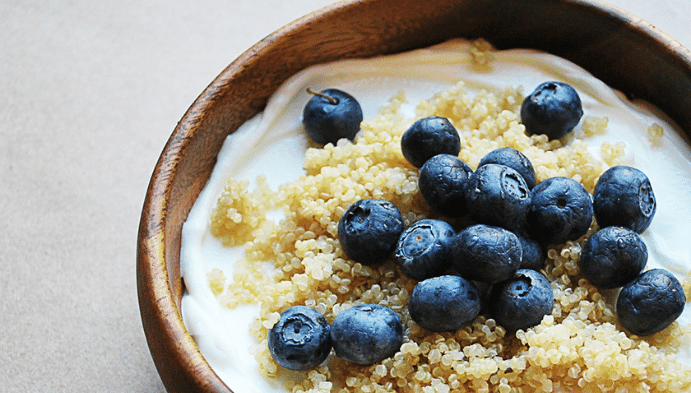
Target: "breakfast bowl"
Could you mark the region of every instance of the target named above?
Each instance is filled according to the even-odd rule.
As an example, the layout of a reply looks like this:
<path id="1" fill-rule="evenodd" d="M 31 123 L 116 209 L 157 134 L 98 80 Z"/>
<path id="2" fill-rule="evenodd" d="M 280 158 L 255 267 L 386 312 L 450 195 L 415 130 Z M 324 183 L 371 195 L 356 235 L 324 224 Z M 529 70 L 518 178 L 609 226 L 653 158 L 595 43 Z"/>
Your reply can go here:
<path id="1" fill-rule="evenodd" d="M 139 229 L 137 261 L 137 283 L 141 316 L 151 354 L 166 389 L 172 392 L 232 392 L 208 363 L 184 322 L 181 307 L 186 288 L 181 278 L 180 259 L 183 224 L 210 176 L 226 137 L 263 109 L 274 92 L 293 75 L 311 66 L 344 59 L 369 58 L 423 48 L 456 38 L 484 39 L 498 49 L 527 48 L 540 50 L 569 60 L 628 97 L 635 97 L 654 104 L 676 124 L 683 140 L 691 134 L 691 53 L 676 41 L 639 18 L 604 3 L 578 0 L 470 1 L 446 0 L 415 1 L 409 0 L 347 0 L 319 10 L 282 28 L 253 46 L 232 63 L 202 92 L 175 128 L 154 169 L 144 205 Z"/>

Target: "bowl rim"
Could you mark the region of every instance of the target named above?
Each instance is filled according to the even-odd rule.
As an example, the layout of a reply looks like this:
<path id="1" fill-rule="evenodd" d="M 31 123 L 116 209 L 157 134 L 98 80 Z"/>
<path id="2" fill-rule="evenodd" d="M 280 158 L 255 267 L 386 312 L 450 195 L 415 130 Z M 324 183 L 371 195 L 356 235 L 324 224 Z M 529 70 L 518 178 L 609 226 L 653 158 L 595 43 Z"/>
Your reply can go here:
<path id="1" fill-rule="evenodd" d="M 183 321 L 179 306 L 184 288 L 182 282 L 171 282 L 175 274 L 166 261 L 168 237 L 166 231 L 167 223 L 172 218 L 169 201 L 173 200 L 173 191 L 181 160 L 192 142 L 201 132 L 200 126 L 232 80 L 241 76 L 265 53 L 280 44 L 282 38 L 308 28 L 312 24 L 321 20 L 337 17 L 379 0 L 345 0 L 321 8 L 286 25 L 272 33 L 248 49 L 226 67 L 203 91 L 191 105 L 173 131 L 155 165 L 147 191 L 142 210 L 137 241 L 137 287 L 141 317 L 149 348 L 164 385 L 168 391 L 232 392 L 213 371 L 199 350 Z M 671 37 L 644 20 L 618 7 L 599 0 L 552 0 L 557 3 L 582 9 L 589 13 L 598 14 L 626 27 L 629 32 L 637 36 L 668 56 L 691 74 L 691 52 Z M 251 109 L 256 113 L 263 104 Z M 189 210 L 181 213 L 186 217 Z M 302 68 L 312 65 L 305 63 Z"/>

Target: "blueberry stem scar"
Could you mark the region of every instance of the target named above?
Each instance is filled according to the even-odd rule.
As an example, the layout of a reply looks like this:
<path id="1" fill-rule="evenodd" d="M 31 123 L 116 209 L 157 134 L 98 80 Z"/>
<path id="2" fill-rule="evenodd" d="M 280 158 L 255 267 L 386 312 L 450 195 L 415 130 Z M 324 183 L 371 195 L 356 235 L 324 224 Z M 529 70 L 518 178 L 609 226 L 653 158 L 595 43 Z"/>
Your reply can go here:
<path id="1" fill-rule="evenodd" d="M 335 98 L 328 95 L 324 94 L 320 92 L 315 91 L 309 87 L 305 89 L 310 94 L 318 96 L 325 98 L 329 100 L 331 104 L 336 105 L 337 105 L 339 101 Z"/>

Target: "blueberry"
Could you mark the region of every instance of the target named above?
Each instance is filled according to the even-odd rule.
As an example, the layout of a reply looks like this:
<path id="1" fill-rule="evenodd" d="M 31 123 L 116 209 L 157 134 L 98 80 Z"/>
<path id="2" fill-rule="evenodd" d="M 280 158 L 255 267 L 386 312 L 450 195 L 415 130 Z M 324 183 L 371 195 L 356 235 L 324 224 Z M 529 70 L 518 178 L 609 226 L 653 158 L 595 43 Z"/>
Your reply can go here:
<path id="1" fill-rule="evenodd" d="M 365 304 L 352 307 L 339 313 L 332 323 L 331 337 L 334 349 L 337 356 L 346 360 L 363 365 L 373 364 L 392 356 L 399 350 L 403 340 L 403 326 L 397 314 L 388 307 L 376 304 Z"/>
<path id="2" fill-rule="evenodd" d="M 336 89 L 327 89 L 317 93 L 308 88 L 308 92 L 313 95 L 304 107 L 302 122 L 309 137 L 318 144 L 334 143 L 343 138 L 353 140 L 360 127 L 363 117 L 361 106 L 355 98 L 346 92 Z"/>
<path id="3" fill-rule="evenodd" d="M 380 262 L 388 258 L 393 252 L 400 236 L 404 229 L 403 218 L 397 207 L 389 201 L 377 199 L 363 199 L 354 203 L 348 208 L 339 221 L 338 230 L 339 241 L 348 258 L 364 264 L 372 264 Z"/>
<path id="4" fill-rule="evenodd" d="M 432 116 L 418 120 L 409 127 L 402 136 L 401 141 L 402 152 L 407 161 L 416 168 L 420 168 L 428 159 L 438 154 L 450 154 L 456 156 L 459 154 L 461 147 L 460 137 L 456 129 L 447 118 L 435 116 Z"/>
<path id="5" fill-rule="evenodd" d="M 543 317 L 552 313 L 554 301 L 554 295 L 550 284 L 544 275 L 534 270 L 526 269 L 520 269 L 510 279 L 494 285 L 490 294 L 491 314 L 497 323 L 509 331 L 515 331 L 519 329 L 526 329 L 541 323 Z"/>
<path id="6" fill-rule="evenodd" d="M 432 210 L 447 217 L 457 218 L 467 214 L 468 211 L 465 199 L 465 191 L 468 180 L 473 171 L 469 166 L 455 155 L 445 154 L 438 154 L 427 160 L 422 166 L 419 171 L 418 185 L 420 193 Z"/>
<path id="7" fill-rule="evenodd" d="M 478 224 L 466 228 L 454 236 L 452 246 L 452 262 L 455 269 L 460 275 L 467 279 L 483 282 L 494 283 L 508 279 L 519 269 L 522 257 L 522 250 L 519 240 L 515 234 L 503 228 Z"/>
<path id="8" fill-rule="evenodd" d="M 639 235 L 628 228 L 612 226 L 600 229 L 588 238 L 582 247 L 579 264 L 582 275 L 596 286 L 603 289 L 611 289 L 620 287 L 637 277 L 646 265 L 648 257 L 647 247 Z"/>
<path id="9" fill-rule="evenodd" d="M 544 245 L 527 234 L 517 234 L 522 250 L 522 258 L 520 266 L 520 269 L 530 269 L 539 271 L 545 267 L 545 262 L 547 255 Z"/>
<path id="10" fill-rule="evenodd" d="M 281 313 L 279 321 L 268 331 L 268 347 L 273 358 L 281 366 L 291 370 L 306 370 L 317 366 L 325 360 L 331 351 L 331 329 L 325 318 L 318 312 L 310 307 L 302 306 L 294 306 Z"/>
<path id="11" fill-rule="evenodd" d="M 532 189 L 536 184 L 536 174 L 533 166 L 529 159 L 524 154 L 517 150 L 509 147 L 503 147 L 505 148 L 495 149 L 483 157 L 478 165 L 478 167 L 491 163 L 503 165 L 510 167 L 517 171 L 524 179 L 529 189 Z"/>
<path id="12" fill-rule="evenodd" d="M 618 318 L 623 327 L 632 333 L 641 336 L 646 336 L 660 331 L 666 328 L 680 316 L 683 311 L 686 300 L 683 288 L 679 281 L 670 273 L 663 269 L 652 269 L 645 272 L 623 287 L 618 296 L 616 307 Z"/>
<path id="13" fill-rule="evenodd" d="M 593 200 L 595 217 L 600 228 L 613 225 L 627 227 L 639 233 L 644 232 L 650 224 L 656 211 L 656 200 L 648 177 L 638 169 L 626 166 L 615 166 L 604 172 L 598 180 L 594 189 Z"/>
<path id="14" fill-rule="evenodd" d="M 526 215 L 530 206 L 531 192 L 522 176 L 515 170 L 504 165 L 494 164 L 487 164 L 478 168 L 470 177 L 466 190 L 466 201 L 470 216 L 478 222 L 490 225 L 503 227 L 510 230 L 514 230 L 524 225 Z"/>
<path id="15" fill-rule="evenodd" d="M 411 318 L 420 326 L 431 331 L 441 332 L 458 330 L 470 324 L 480 312 L 481 300 L 479 292 L 474 283 L 459 276 L 451 275 L 447 275 L 427 279 L 418 283 L 411 294 L 408 305 Z"/>
<path id="16" fill-rule="evenodd" d="M 571 132 L 578 123 L 583 114 L 581 100 L 575 89 L 566 83 L 558 82 L 546 82 L 541 84 L 528 96 L 524 99 L 521 109 L 521 119 L 529 135 L 544 134 L 550 139 L 559 139 Z"/>
<path id="17" fill-rule="evenodd" d="M 425 219 L 416 222 L 403 231 L 398 241 L 395 252 L 396 261 L 402 273 L 411 279 L 422 280 L 439 275 L 446 271 L 451 265 L 451 240 L 455 234 L 451 225 L 444 221 L 433 219 Z"/>
<path id="18" fill-rule="evenodd" d="M 532 191 L 532 200 L 527 219 L 530 230 L 538 240 L 551 244 L 563 243 L 569 240 L 575 240 L 586 234 L 592 222 L 593 210 L 592 197 L 582 185 L 573 179 L 562 177 L 553 177 L 545 180 L 538 184 Z"/>

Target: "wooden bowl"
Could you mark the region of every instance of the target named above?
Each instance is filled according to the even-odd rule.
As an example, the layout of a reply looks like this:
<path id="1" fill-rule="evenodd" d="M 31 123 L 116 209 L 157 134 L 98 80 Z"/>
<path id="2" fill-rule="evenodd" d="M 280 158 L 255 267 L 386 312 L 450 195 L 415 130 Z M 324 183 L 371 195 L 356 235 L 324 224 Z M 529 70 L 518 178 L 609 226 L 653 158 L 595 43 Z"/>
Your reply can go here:
<path id="1" fill-rule="evenodd" d="M 207 181 L 224 138 L 261 109 L 275 89 L 291 75 L 311 65 L 345 58 L 366 57 L 403 51 L 435 44 L 453 37 L 484 38 L 500 49 L 520 47 L 540 49 L 566 58 L 580 65 L 611 86 L 628 94 L 651 101 L 674 119 L 689 137 L 691 122 L 691 52 L 641 19 L 602 3 L 578 0 L 490 0 L 474 1 L 452 0 L 349 0 L 317 11 L 283 28 L 256 44 L 226 68 L 196 100 L 174 130 L 154 170 L 143 209 L 138 240 L 137 282 L 141 315 L 151 353 L 166 388 L 172 392 L 227 392 L 231 391 L 210 368 L 183 324 L 180 307 L 184 290 L 179 267 L 181 227 L 197 196 Z"/>

